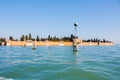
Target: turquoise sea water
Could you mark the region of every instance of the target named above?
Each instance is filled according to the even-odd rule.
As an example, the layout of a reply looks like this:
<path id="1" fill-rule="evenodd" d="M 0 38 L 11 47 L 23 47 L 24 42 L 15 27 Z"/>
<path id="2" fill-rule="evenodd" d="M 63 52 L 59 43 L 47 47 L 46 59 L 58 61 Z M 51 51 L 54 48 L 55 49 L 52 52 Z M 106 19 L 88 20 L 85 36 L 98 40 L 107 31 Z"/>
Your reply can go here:
<path id="1" fill-rule="evenodd" d="M 117 45 L 113 46 L 81 46 L 79 47 L 79 51 L 76 53 L 75 53 L 71 50 L 74 48 L 70 47 L 66 46 L 66 47 L 53 46 L 43 47 L 37 47 L 37 49 L 36 50 L 32 50 L 32 47 L 0 47 L 0 80 L 120 80 L 120 45 Z"/>

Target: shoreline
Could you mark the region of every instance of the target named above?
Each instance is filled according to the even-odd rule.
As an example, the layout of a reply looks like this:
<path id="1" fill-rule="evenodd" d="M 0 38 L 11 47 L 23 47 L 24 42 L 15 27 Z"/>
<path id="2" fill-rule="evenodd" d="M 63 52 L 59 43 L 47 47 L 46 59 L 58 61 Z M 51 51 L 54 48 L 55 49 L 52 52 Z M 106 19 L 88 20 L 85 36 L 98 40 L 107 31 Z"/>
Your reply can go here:
<path id="1" fill-rule="evenodd" d="M 61 41 L 59 42 L 45 41 L 30 41 L 32 42 L 24 41 L 8 41 L 10 42 L 6 42 L 6 46 L 34 46 L 32 45 L 39 46 L 73 46 L 73 42 L 65 42 Z M 99 45 L 98 44 L 97 42 L 81 42 L 83 43 L 78 43 L 78 45 L 83 46 L 110 46 L 114 45 L 114 43 L 107 43 L 109 42 L 106 43 L 100 42 Z M 4 43 L 3 42 L 3 44 L 4 44 Z"/>

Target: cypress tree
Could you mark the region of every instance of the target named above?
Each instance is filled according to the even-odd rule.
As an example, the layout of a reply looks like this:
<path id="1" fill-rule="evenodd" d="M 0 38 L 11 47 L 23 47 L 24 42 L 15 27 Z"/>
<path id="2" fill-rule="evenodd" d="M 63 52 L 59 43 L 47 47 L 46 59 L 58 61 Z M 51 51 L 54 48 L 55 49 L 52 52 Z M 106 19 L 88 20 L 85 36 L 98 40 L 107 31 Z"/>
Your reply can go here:
<path id="1" fill-rule="evenodd" d="M 37 36 L 36 41 L 40 41 L 40 39 L 38 35 Z"/>
<path id="2" fill-rule="evenodd" d="M 29 40 L 33 39 L 32 38 L 32 36 L 30 32 L 29 34 Z"/>

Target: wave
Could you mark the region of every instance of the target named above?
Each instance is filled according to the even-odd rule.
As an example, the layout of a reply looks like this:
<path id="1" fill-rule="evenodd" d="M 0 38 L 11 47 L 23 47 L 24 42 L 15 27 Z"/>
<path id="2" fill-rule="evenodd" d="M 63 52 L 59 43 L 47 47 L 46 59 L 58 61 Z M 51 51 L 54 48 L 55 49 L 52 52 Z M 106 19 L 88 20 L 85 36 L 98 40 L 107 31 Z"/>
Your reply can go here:
<path id="1" fill-rule="evenodd" d="M 0 77 L 0 80 L 14 80 L 14 79 L 2 77 Z"/>

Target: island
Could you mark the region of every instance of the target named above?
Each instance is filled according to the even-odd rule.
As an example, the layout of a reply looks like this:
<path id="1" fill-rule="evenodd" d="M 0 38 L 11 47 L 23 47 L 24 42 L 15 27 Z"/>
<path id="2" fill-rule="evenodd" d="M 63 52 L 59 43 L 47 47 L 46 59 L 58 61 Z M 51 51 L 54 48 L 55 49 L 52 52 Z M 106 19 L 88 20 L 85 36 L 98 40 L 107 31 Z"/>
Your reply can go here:
<path id="1" fill-rule="evenodd" d="M 73 41 L 75 40 L 79 46 L 110 46 L 114 45 L 114 42 L 109 41 L 104 39 L 101 40 L 96 38 L 85 40 L 83 40 L 77 37 L 76 39 L 75 37 L 72 33 L 71 35 L 66 37 L 66 36 L 59 38 L 55 36 L 53 37 L 49 35 L 48 36 L 47 38 L 40 38 L 37 34 L 36 38 L 33 38 L 30 32 L 29 35 L 23 35 L 18 39 L 14 39 L 13 35 L 12 37 L 11 35 L 8 40 L 5 38 L 0 38 L 0 46 L 34 46 L 32 45 L 41 46 L 73 46 Z"/>

